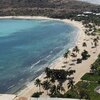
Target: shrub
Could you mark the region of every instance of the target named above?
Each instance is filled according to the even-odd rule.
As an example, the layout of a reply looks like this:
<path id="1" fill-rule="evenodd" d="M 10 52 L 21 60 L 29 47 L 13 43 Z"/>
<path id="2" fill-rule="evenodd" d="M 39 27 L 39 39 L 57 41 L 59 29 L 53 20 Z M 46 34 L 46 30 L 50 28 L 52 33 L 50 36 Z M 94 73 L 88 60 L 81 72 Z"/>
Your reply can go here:
<path id="1" fill-rule="evenodd" d="M 83 42 L 83 47 L 87 47 L 87 46 L 86 42 Z"/>
<path id="2" fill-rule="evenodd" d="M 88 51 L 84 50 L 81 54 L 83 60 L 87 60 L 90 56 L 88 53 Z"/>
<path id="3" fill-rule="evenodd" d="M 99 79 L 98 84 L 100 84 L 100 80 Z"/>
<path id="4" fill-rule="evenodd" d="M 31 96 L 34 97 L 40 97 L 40 94 L 41 96 L 43 92 L 36 92 Z"/>
<path id="5" fill-rule="evenodd" d="M 63 97 L 66 98 L 79 98 L 77 92 L 73 91 L 68 91 L 68 93 L 65 93 Z"/>
<path id="6" fill-rule="evenodd" d="M 77 60 L 77 64 L 82 63 L 82 59 L 78 58 Z"/>

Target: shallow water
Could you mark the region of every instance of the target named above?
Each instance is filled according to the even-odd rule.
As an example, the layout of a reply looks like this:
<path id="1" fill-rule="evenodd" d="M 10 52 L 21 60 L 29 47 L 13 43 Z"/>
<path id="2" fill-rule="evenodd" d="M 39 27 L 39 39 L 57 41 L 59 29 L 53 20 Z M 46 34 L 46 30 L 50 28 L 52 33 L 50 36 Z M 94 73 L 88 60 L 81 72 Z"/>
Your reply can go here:
<path id="1" fill-rule="evenodd" d="M 5 20 L 0 20 L 0 93 L 11 93 L 15 92 L 25 84 L 39 74 L 38 70 L 39 71 L 44 68 L 48 66 L 48 64 L 52 62 L 53 60 L 59 56 L 67 49 L 71 47 L 75 44 L 76 39 L 76 35 L 77 29 L 74 27 L 70 25 L 59 21 L 39 20 L 22 20 L 6 19 L 8 20 L 3 19 Z"/>

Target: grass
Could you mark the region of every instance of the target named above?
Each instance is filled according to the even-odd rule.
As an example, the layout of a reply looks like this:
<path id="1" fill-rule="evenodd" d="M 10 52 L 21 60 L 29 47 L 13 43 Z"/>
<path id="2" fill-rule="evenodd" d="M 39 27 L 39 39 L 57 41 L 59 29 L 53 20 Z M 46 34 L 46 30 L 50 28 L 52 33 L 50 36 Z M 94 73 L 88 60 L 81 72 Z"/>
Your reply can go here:
<path id="1" fill-rule="evenodd" d="M 100 33 L 100 29 L 97 29 L 96 31 L 99 35 Z"/>
<path id="2" fill-rule="evenodd" d="M 100 100 L 100 94 L 98 94 L 98 93 L 94 91 L 97 86 L 100 86 L 100 84 L 99 84 L 95 82 L 89 82 L 88 87 L 87 85 L 86 90 L 90 97 L 90 100 Z M 84 82 L 81 81 L 77 83 L 76 86 L 78 86 L 78 87 L 84 83 Z"/>
<path id="3" fill-rule="evenodd" d="M 76 95 L 78 94 L 74 91 L 69 90 L 69 91 L 64 94 L 63 98 L 73 98 L 75 99 L 80 98 Z"/>
<path id="4" fill-rule="evenodd" d="M 96 68 L 96 70 L 94 74 L 92 73 L 86 73 L 81 79 L 83 80 L 81 81 L 76 84 L 74 89 L 71 89 L 64 94 L 65 95 L 59 95 L 59 93 L 57 97 L 68 98 L 74 98 L 78 99 L 81 98 L 89 100 L 100 100 L 100 94 L 95 91 L 96 87 L 100 86 L 100 56 L 99 54 L 97 61 L 96 59 L 95 63 L 93 63 L 94 68 Z"/>
<path id="5" fill-rule="evenodd" d="M 78 90 L 82 90 L 87 91 L 85 92 L 89 95 L 90 99 L 91 100 L 100 100 L 100 93 L 99 95 L 96 91 L 95 93 L 95 88 L 98 86 L 100 86 L 100 84 L 98 84 L 99 79 L 100 81 L 100 76 L 98 75 L 87 73 L 81 78 L 83 80 L 79 82 L 74 86 L 78 88 Z M 67 97 L 72 98 L 79 98 L 76 93 L 75 91 L 70 90 L 63 96 Z"/>
<path id="6" fill-rule="evenodd" d="M 100 100 L 100 94 L 98 94 L 98 93 L 94 91 L 97 86 L 100 86 L 100 84 L 99 84 L 95 82 L 89 82 L 88 85 L 89 86 L 83 87 L 84 85 L 83 84 L 87 82 L 81 81 L 79 82 L 75 85 L 75 86 L 79 88 L 79 90 L 83 90 L 87 92 L 86 93 L 89 95 L 90 99 L 91 100 Z M 72 91 L 70 89 L 67 93 L 66 92 L 64 96 L 68 98 L 79 98 L 76 93 L 76 91 Z"/>
<path id="7" fill-rule="evenodd" d="M 90 81 L 99 81 L 100 80 L 100 76 L 98 75 L 87 73 L 80 79 Z"/>

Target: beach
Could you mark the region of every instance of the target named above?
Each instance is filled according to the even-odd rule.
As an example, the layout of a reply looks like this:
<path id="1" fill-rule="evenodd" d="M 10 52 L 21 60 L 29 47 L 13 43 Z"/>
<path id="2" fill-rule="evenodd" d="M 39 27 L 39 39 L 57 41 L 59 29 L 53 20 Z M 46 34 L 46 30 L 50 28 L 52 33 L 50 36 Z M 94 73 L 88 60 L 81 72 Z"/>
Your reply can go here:
<path id="1" fill-rule="evenodd" d="M 75 83 L 78 83 L 76 82 L 80 81 L 81 77 L 86 73 L 90 71 L 90 67 L 92 63 L 96 60 L 98 55 L 99 55 L 100 51 L 99 52 L 100 48 L 100 45 L 97 46 L 97 48 L 93 48 L 92 50 L 91 46 L 91 42 L 92 42 L 94 37 L 92 36 L 85 35 L 85 28 L 82 24 L 81 22 L 73 21 L 72 21 L 68 19 L 64 19 L 62 20 L 58 19 L 54 19 L 46 17 L 36 16 L 31 17 L 29 16 L 23 17 L 25 16 L 9 16 L 5 17 L 0 17 L 0 19 L 14 19 L 12 18 L 17 19 L 42 19 L 55 20 L 62 21 L 62 22 L 71 24 L 79 29 L 78 34 L 77 32 L 78 36 L 77 39 L 76 44 L 80 50 L 80 53 L 79 53 L 77 58 L 80 58 L 81 56 L 81 54 L 83 50 L 87 50 L 91 56 L 90 57 L 88 60 L 84 61 L 83 62 L 79 64 L 71 65 L 73 63 L 72 60 L 76 59 L 75 58 L 73 59 L 71 56 L 69 60 L 68 58 L 68 62 L 67 64 L 63 63 L 66 62 L 66 58 L 65 58 L 62 56 L 58 58 L 51 64 L 48 66 L 52 69 L 62 69 L 66 70 L 70 68 L 70 69 L 75 70 L 76 70 L 76 73 L 73 75 Z M 37 88 L 34 84 L 34 79 L 33 81 L 28 84 L 27 84 L 25 88 L 19 91 L 18 90 L 17 96 L 22 97 L 28 97 L 32 96 L 33 93 L 38 91 L 38 86 Z M 45 74 L 46 73 L 42 73 L 38 78 L 42 81 L 44 80 Z M 67 92 L 68 89 L 66 85 L 67 84 L 67 80 L 64 84 L 64 88 L 66 89 Z M 84 41 L 85 43 L 86 41 L 87 47 L 83 47 L 82 45 Z M 44 93 L 41 97 L 46 97 L 46 92 L 47 91 L 41 90 L 45 92 Z M 62 66 L 67 66 L 63 68 L 62 67 Z M 69 50 L 72 51 L 72 48 Z M 99 43 L 97 44 L 100 44 L 100 40 Z"/>

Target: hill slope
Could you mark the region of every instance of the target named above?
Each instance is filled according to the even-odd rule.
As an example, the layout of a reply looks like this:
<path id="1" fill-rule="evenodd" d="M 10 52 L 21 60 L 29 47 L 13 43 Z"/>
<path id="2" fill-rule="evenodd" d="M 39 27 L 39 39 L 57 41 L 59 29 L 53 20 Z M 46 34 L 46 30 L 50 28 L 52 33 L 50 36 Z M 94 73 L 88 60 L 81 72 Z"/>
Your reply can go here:
<path id="1" fill-rule="evenodd" d="M 95 10 L 96 11 L 100 11 L 100 6 L 93 5 L 88 3 L 83 2 L 74 0 L 0 0 L 0 16 L 9 15 L 40 15 L 52 17 L 53 16 L 62 16 L 68 13 L 76 12 L 80 12 L 88 10 L 89 11 Z"/>

